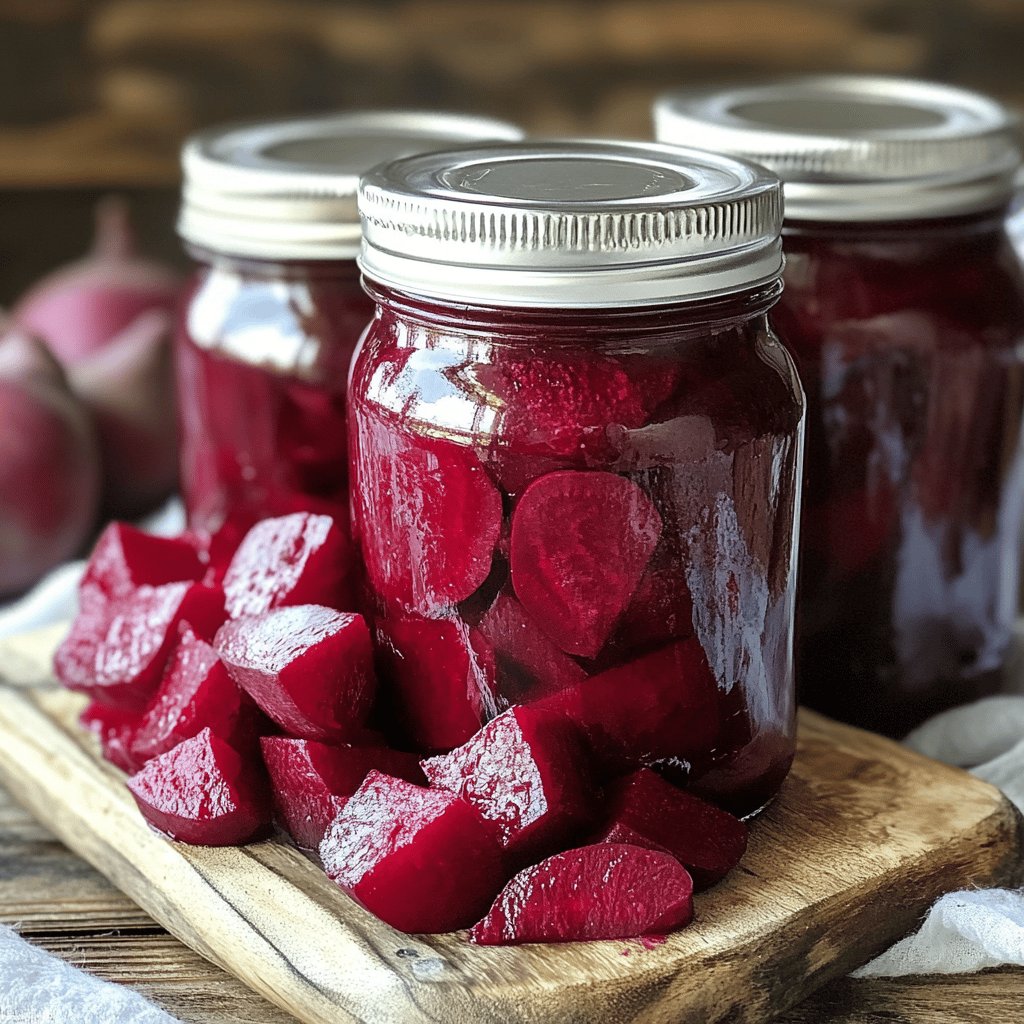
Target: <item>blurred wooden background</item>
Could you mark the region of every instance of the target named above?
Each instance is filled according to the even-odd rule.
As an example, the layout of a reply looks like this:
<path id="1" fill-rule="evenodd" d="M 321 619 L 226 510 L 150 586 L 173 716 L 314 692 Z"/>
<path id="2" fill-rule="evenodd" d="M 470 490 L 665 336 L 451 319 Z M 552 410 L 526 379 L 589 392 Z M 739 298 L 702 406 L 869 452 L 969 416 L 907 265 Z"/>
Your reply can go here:
<path id="1" fill-rule="evenodd" d="M 650 97 L 673 84 L 815 70 L 852 70 L 921 75 L 978 87 L 1024 105 L 1024 0 L 355 0 L 0 0 L 0 304 L 47 265 L 84 245 L 94 195 L 111 188 L 131 192 L 145 239 L 165 253 L 176 251 L 172 230 L 179 145 L 189 130 L 218 121 L 360 106 L 438 106 L 504 115 L 534 131 L 646 136 Z"/>

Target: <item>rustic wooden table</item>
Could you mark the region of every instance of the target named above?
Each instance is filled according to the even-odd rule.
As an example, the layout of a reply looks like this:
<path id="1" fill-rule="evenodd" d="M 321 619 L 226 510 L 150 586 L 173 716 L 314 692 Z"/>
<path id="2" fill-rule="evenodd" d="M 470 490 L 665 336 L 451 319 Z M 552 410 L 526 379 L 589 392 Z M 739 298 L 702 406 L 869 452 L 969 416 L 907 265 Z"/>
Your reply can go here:
<path id="1" fill-rule="evenodd" d="M 0 789 L 0 921 L 15 926 L 25 938 L 98 976 L 133 987 L 188 1024 L 289 1024 L 293 1019 L 175 940 L 94 870 L 61 845 Z M 1024 1018 L 1024 968 L 957 978 L 919 978 L 889 981 L 844 981 L 833 984 L 779 1020 L 785 1024 L 1016 1024 Z"/>

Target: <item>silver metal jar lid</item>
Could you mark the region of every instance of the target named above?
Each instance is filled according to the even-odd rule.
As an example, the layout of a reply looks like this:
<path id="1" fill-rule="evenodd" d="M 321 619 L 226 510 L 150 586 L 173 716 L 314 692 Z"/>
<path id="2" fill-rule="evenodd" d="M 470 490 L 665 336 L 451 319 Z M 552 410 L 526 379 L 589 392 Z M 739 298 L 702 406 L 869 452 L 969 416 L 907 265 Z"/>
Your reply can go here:
<path id="1" fill-rule="evenodd" d="M 197 134 L 186 142 L 182 155 L 184 182 L 178 232 L 185 241 L 216 253 L 264 259 L 352 259 L 359 253 L 360 227 L 356 199 L 360 174 L 378 163 L 409 154 L 490 140 L 499 141 L 521 139 L 524 133 L 514 125 L 493 119 L 453 113 L 406 111 L 357 111 L 308 118 L 227 126 Z"/>
<path id="2" fill-rule="evenodd" d="M 728 157 L 667 146 L 594 140 L 483 146 L 411 157 L 379 166 L 363 177 L 359 197 L 364 240 L 360 264 L 367 277 L 404 292 L 446 300 L 509 307 L 615 307 L 662 304 L 731 293 L 772 281 L 781 273 L 781 186 L 776 178 L 762 168 Z"/>
<path id="3" fill-rule="evenodd" d="M 787 218 L 801 220 L 873 221 L 915 219 L 963 214 L 994 208 L 1008 200 L 1021 157 L 1017 118 L 1009 109 L 984 95 L 935 83 L 885 77 L 848 75 L 809 77 L 723 89 L 680 90 L 661 96 L 654 106 L 655 131 L 659 141 L 704 147 L 761 162 L 783 178 Z"/>

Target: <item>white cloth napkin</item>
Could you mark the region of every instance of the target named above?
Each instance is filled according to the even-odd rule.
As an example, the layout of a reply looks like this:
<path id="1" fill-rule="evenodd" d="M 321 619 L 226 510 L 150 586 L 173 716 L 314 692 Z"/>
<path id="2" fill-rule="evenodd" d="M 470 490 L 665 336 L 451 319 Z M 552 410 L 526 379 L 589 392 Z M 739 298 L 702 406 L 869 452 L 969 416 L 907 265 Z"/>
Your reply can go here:
<path id="1" fill-rule="evenodd" d="M 947 894 L 934 905 L 920 929 L 856 972 L 857 977 L 885 977 L 932 973 L 964 973 L 1002 965 L 1024 965 L 1024 891 L 994 889 Z M 174 1024 L 171 1017 L 118 986 L 108 986 L 22 942 L 11 930 L 0 927 L 0 1020 L 40 1024 Z M 1024 696 L 993 697 L 937 716 L 907 737 L 906 744 L 921 753 L 947 763 L 967 768 L 1000 788 L 1024 811 Z M 76 588 L 85 563 L 75 562 L 58 568 L 20 601 L 0 610 L 0 637 L 48 625 L 71 616 L 76 608 Z M 172 535 L 182 530 L 184 518 L 180 502 L 173 501 L 143 525 L 155 533 Z M 1024 660 L 1017 670 L 1024 686 Z"/>
<path id="2" fill-rule="evenodd" d="M 175 1019 L 127 987 L 103 981 L 73 967 L 43 950 L 24 941 L 11 929 L 0 925 L 0 1021 L 11 1024 L 178 1024 Z"/>

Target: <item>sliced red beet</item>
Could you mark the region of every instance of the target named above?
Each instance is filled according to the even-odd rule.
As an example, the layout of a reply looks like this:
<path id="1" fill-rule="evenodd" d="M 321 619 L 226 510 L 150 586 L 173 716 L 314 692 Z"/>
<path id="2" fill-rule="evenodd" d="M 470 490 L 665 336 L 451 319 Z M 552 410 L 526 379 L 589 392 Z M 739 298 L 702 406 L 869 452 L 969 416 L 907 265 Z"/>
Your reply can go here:
<path id="1" fill-rule="evenodd" d="M 609 452 L 606 434 L 608 427 L 617 423 L 627 427 L 640 427 L 648 416 L 648 403 L 618 358 L 586 352 L 576 356 L 568 355 L 559 358 L 523 357 L 501 353 L 494 363 L 476 368 L 479 383 L 493 395 L 487 404 L 499 411 L 496 432 L 502 443 L 501 458 L 510 462 L 525 455 L 565 457 L 581 462 L 603 460 Z"/>
<path id="2" fill-rule="evenodd" d="M 236 750 L 209 729 L 204 730 L 148 762 L 145 767 L 126 782 L 142 814 L 153 828 L 172 839 L 196 845 L 222 846 L 243 844 L 265 831 L 271 819 L 266 780 L 258 760 L 244 760 Z"/>
<path id="3" fill-rule="evenodd" d="M 263 758 L 270 776 L 274 799 L 275 817 L 300 848 L 317 850 L 328 827 L 372 769 L 416 783 L 425 781 L 416 756 L 384 747 L 330 746 L 316 741 L 273 736 L 261 738 Z"/>
<path id="4" fill-rule="evenodd" d="M 378 917 L 401 931 L 423 933 L 447 932 L 468 926 L 482 914 L 506 878 L 503 855 L 496 828 L 467 803 L 445 790 L 423 788 L 375 771 L 371 773 L 331 825 L 319 849 L 326 874 Z"/>
<path id="5" fill-rule="evenodd" d="M 607 841 L 622 834 L 621 829 L 630 829 L 669 852 L 688 869 L 698 887 L 707 887 L 722 879 L 738 864 L 746 849 L 748 828 L 741 820 L 705 801 L 672 785 L 648 769 L 642 769 L 615 783 L 609 794 L 610 819 L 601 840 Z"/>
<path id="6" fill-rule="evenodd" d="M 651 565 L 641 580 L 633 597 L 616 630 L 616 639 L 628 649 L 655 645 L 692 636 L 694 631 L 692 599 L 681 566 L 676 564 Z"/>
<path id="7" fill-rule="evenodd" d="M 253 748 L 259 722 L 264 720 L 249 697 L 232 680 L 214 648 L 195 634 L 189 626 L 184 626 L 161 683 L 140 719 L 132 744 L 132 755 L 141 763 L 167 751 L 182 741 L 196 735 L 206 727 L 240 751 Z"/>
<path id="8" fill-rule="evenodd" d="M 512 585 L 522 605 L 563 651 L 587 657 L 597 656 L 633 596 L 663 530 L 661 518 L 648 496 L 634 482 L 613 473 L 561 471 L 536 479 L 523 494 L 513 515 L 510 554 Z"/>
<path id="9" fill-rule="evenodd" d="M 155 586 L 182 581 L 198 581 L 205 573 L 205 566 L 195 548 L 188 540 L 153 536 L 122 522 L 112 522 L 102 532 L 89 559 L 81 584 L 83 595 L 95 591 L 108 600 L 130 596 L 135 589 L 143 585 Z"/>
<path id="10" fill-rule="evenodd" d="M 362 424 L 356 462 L 359 481 L 355 499 L 360 503 L 360 540 L 368 577 L 379 597 L 389 606 L 431 615 L 469 597 L 488 578 L 502 525 L 502 498 L 473 450 L 452 442 L 401 433 L 368 417 Z"/>
<path id="11" fill-rule="evenodd" d="M 637 937 L 648 933 L 662 934 L 688 925 L 693 917 L 693 883 L 687 871 L 668 853 L 628 845 L 607 843 L 587 846 L 562 852 L 520 872 L 504 887 L 488 913 L 470 932 L 470 940 L 480 945 L 496 945 L 551 942 L 556 943 Z"/>
<path id="12" fill-rule="evenodd" d="M 377 632 L 380 652 L 383 656 L 393 689 L 394 706 L 413 744 L 423 751 L 446 751 L 467 741 L 496 710 L 493 693 L 494 679 L 493 653 L 484 639 L 478 635 L 472 643 L 467 627 L 458 620 L 429 620 L 410 617 L 379 622 Z"/>
<path id="13" fill-rule="evenodd" d="M 692 638 L 662 648 L 626 664 L 604 672 L 542 700 L 533 705 L 565 714 L 580 726 L 595 752 L 614 771 L 633 765 L 646 764 L 666 758 L 691 758 L 713 750 L 719 731 L 718 688 L 699 641 Z"/>
<path id="14" fill-rule="evenodd" d="M 317 605 L 297 605 L 226 623 L 218 632 L 214 645 L 232 679 L 247 693 L 267 716 L 293 735 L 318 740 L 343 740 L 357 732 L 366 720 L 374 695 L 373 655 L 369 630 L 361 615 L 340 612 Z"/>
<path id="15" fill-rule="evenodd" d="M 332 517 L 301 512 L 257 523 L 245 536 L 231 560 L 223 579 L 227 611 L 230 618 L 258 615 L 278 607 L 311 604 L 342 608 L 355 606 L 352 585 L 353 550 L 347 530 Z"/>
<path id="16" fill-rule="evenodd" d="M 592 816 L 595 796 L 588 782 L 589 773 L 588 756 L 575 725 L 563 716 L 529 707 L 513 707 L 488 723 L 469 742 L 447 754 L 423 761 L 423 769 L 431 784 L 458 794 L 498 826 L 502 842 L 514 859 L 540 854 L 566 844 L 576 830 L 585 826 Z"/>
<path id="17" fill-rule="evenodd" d="M 80 724 L 98 738 L 103 756 L 109 762 L 129 774 L 135 772 L 141 766 L 141 762 L 137 761 L 132 752 L 133 739 L 139 722 L 138 713 L 117 709 L 93 700 L 82 712 L 79 719 Z"/>
<path id="18" fill-rule="evenodd" d="M 159 684 L 171 652 L 177 641 L 179 624 L 187 620 L 203 638 L 210 637 L 224 619 L 223 592 L 197 583 L 180 582 L 154 586 L 142 585 L 126 597 L 85 605 L 73 623 L 70 632 L 56 652 L 54 666 L 57 677 L 69 689 L 80 691 L 108 704 L 141 711 Z"/>
<path id="19" fill-rule="evenodd" d="M 545 696 L 582 681 L 587 674 L 583 667 L 562 651 L 526 612 L 518 600 L 511 594 L 501 593 L 477 625 L 478 630 L 495 649 L 503 674 L 502 693 L 524 703 Z"/>

